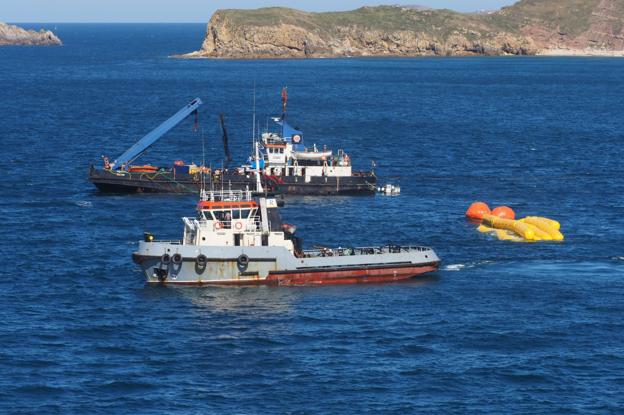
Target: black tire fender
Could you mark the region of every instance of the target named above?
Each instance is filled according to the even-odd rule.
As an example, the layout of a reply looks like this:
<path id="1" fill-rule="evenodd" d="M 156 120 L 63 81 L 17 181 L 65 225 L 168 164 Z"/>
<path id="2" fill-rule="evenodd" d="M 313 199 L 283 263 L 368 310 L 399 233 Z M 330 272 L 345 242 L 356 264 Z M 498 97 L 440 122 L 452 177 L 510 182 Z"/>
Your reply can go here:
<path id="1" fill-rule="evenodd" d="M 243 271 L 247 269 L 248 266 L 250 261 L 249 257 L 245 254 L 241 254 L 237 259 L 237 263 L 239 270 Z"/>
<path id="2" fill-rule="evenodd" d="M 206 255 L 202 254 L 201 254 L 197 256 L 196 261 L 197 265 L 201 267 L 202 267 L 206 266 L 207 262 L 207 258 Z"/>

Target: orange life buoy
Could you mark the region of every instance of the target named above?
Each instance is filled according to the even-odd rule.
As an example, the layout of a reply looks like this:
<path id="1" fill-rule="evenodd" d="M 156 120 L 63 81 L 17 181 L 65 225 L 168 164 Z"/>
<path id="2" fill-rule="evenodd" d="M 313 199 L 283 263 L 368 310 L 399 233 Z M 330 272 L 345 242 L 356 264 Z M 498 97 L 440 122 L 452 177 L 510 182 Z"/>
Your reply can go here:
<path id="1" fill-rule="evenodd" d="M 236 231 L 237 230 L 241 230 L 243 227 L 243 223 L 239 221 L 237 221 L 234 226 L 235 226 Z"/>
<path id="2" fill-rule="evenodd" d="M 218 221 L 216 223 L 215 221 L 214 228 L 217 229 L 222 229 L 223 227 L 223 226 L 222 222 Z"/>

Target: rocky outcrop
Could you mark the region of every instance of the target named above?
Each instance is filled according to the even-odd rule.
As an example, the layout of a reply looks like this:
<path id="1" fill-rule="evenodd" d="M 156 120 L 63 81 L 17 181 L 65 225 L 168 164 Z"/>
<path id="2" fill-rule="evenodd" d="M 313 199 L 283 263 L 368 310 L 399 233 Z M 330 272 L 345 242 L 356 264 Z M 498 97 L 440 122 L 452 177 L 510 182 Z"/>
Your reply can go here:
<path id="1" fill-rule="evenodd" d="M 253 11 L 226 10 L 216 12 L 210 20 L 201 50 L 182 56 L 187 57 L 261 58 L 283 58 L 369 56 L 470 55 L 534 54 L 536 50 L 532 42 L 520 34 L 491 30 L 488 24 L 447 10 L 439 11 L 393 6 L 364 7 L 352 12 L 328 13 L 330 21 L 337 20 L 339 24 L 327 24 L 325 13 L 306 13 L 290 9 L 276 8 L 267 10 L 284 17 L 268 24 L 257 24 L 247 18 Z M 399 19 L 399 24 L 394 28 L 386 24 L 375 24 L 376 12 Z M 444 26 L 427 25 L 429 16 L 433 20 L 447 19 Z M 410 27 L 411 19 L 414 24 Z"/>
<path id="2" fill-rule="evenodd" d="M 7 45 L 61 45 L 62 43 L 60 39 L 52 32 L 41 29 L 40 31 L 26 30 L 17 26 L 0 23 L 0 46 Z"/>
<path id="3" fill-rule="evenodd" d="M 569 50 L 575 54 L 616 54 L 624 49 L 624 9 L 622 0 L 522 0 L 514 5 L 489 14 L 464 14 L 446 10 L 417 9 L 412 7 L 390 6 L 366 7 L 348 12 L 310 13 L 284 8 L 268 8 L 253 10 L 219 10 L 210 19 L 201 50 L 180 56 L 190 58 L 208 57 L 217 58 L 285 58 L 375 56 L 421 56 L 509 55 L 558 54 Z"/>
<path id="4" fill-rule="evenodd" d="M 523 0 L 511 7 L 504 8 L 491 17 L 498 23 L 513 27 L 524 36 L 533 40 L 538 49 L 540 54 L 549 55 L 553 54 L 560 55 L 566 54 L 573 55 L 624 55 L 624 0 L 565 0 L 565 4 L 560 0 Z"/>

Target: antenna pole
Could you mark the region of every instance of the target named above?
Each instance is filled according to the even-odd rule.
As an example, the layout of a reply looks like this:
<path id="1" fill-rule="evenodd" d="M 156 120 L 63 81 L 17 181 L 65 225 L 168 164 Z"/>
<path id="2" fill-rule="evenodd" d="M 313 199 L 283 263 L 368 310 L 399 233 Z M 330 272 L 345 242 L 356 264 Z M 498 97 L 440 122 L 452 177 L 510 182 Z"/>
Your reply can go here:
<path id="1" fill-rule="evenodd" d="M 254 79 L 253 86 L 253 106 L 252 127 L 252 150 L 253 152 L 253 148 L 256 137 L 256 133 L 255 135 L 256 130 L 255 126 L 256 122 L 256 83 Z"/>
<path id="2" fill-rule="evenodd" d="M 287 104 L 288 96 L 287 91 L 287 87 L 283 87 L 281 92 L 282 104 L 282 129 L 281 133 L 282 139 L 284 136 L 284 125 L 285 121 Z"/>
<path id="3" fill-rule="evenodd" d="M 204 130 L 202 125 L 201 129 L 202 145 L 202 154 L 201 177 L 201 184 L 200 197 L 203 199 L 205 191 L 205 175 L 206 171 L 205 160 L 205 135 Z"/>
<path id="4" fill-rule="evenodd" d="M 263 192 L 262 186 L 261 184 L 260 173 L 259 152 L 258 143 L 259 142 L 255 141 L 255 161 L 256 167 L 255 171 L 256 181 L 256 191 L 260 193 Z"/>

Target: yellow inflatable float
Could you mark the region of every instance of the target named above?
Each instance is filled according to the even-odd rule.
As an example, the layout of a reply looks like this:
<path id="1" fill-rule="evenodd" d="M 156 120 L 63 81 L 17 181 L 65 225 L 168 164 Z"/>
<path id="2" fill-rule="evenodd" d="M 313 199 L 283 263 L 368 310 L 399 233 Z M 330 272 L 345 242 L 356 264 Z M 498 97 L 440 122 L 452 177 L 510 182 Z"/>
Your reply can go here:
<path id="1" fill-rule="evenodd" d="M 521 242 L 550 241 L 564 241 L 564 236 L 560 230 L 560 223 L 554 220 L 548 218 L 533 216 L 526 217 L 521 219 L 515 220 L 515 212 L 508 207 L 493 209 L 490 214 L 483 212 L 481 216 L 481 224 L 477 231 L 494 234 L 500 240 L 507 240 Z M 473 219 L 467 212 L 466 216 Z M 495 214 L 501 212 L 499 215 Z"/>

